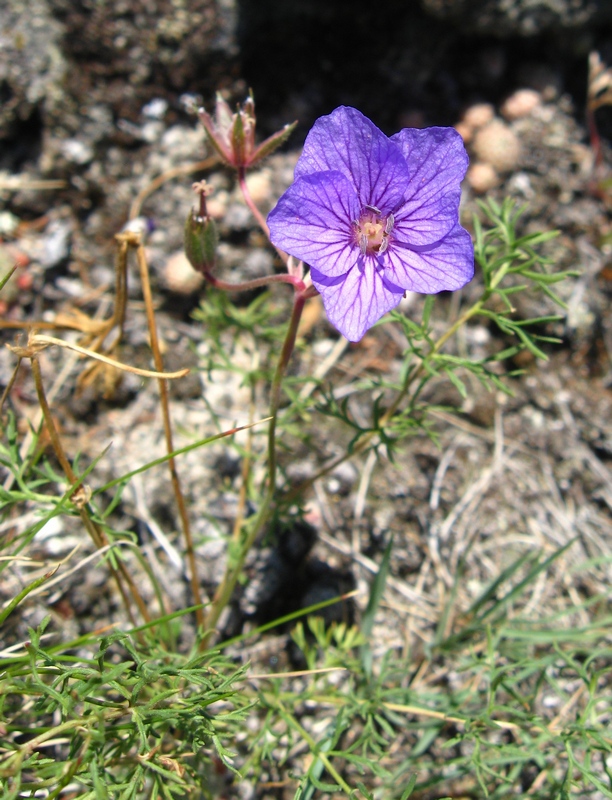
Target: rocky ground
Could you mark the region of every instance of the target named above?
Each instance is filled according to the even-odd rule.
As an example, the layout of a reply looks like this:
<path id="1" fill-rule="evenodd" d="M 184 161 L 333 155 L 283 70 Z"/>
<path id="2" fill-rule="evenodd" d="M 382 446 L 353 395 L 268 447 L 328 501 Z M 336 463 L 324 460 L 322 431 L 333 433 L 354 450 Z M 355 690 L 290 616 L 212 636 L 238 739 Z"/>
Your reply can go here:
<path id="1" fill-rule="evenodd" d="M 402 125 L 456 124 L 471 154 L 471 165 L 464 187 L 463 220 L 468 228 L 480 198 L 510 196 L 527 205 L 523 230 L 560 230 L 548 253 L 558 267 L 579 272 L 560 289 L 567 306 L 553 331 L 563 342 L 549 346 L 547 363 L 520 357 L 521 377 L 509 380 L 513 395 L 489 393 L 474 380 L 466 400 L 439 380 L 428 388 L 430 401 L 455 409 L 434 414 L 440 444 L 418 436 L 401 447 L 395 461 L 357 457 L 317 483 L 307 497 L 309 527 L 294 531 L 291 546 L 268 547 L 249 563 L 250 584 L 223 621 L 227 633 L 355 586 L 359 591 L 352 614 L 358 614 L 383 547 L 392 533 L 396 542 L 388 590 L 372 639 L 375 653 L 393 648 L 418 653 L 429 640 L 461 562 L 464 574 L 456 605 L 458 614 L 516 554 L 532 548 L 550 552 L 573 539 L 574 543 L 534 587 L 526 610 L 535 616 L 603 592 L 612 575 L 606 561 L 588 573 L 571 573 L 577 562 L 609 556 L 612 539 L 611 351 L 612 235 L 608 166 L 612 161 L 604 135 L 604 164 L 597 166 L 584 123 L 584 98 L 566 64 L 581 64 L 578 76 L 586 81 L 587 52 L 569 51 L 564 65 L 545 54 L 535 63 L 532 51 L 487 38 L 454 84 L 444 89 L 453 98 L 442 119 L 426 90 L 447 75 L 456 43 L 449 34 L 440 76 L 422 75 L 417 92 L 385 105 L 378 123 L 391 133 Z M 280 268 L 240 196 L 232 176 L 209 157 L 198 122 L 187 113 L 192 91 L 247 90 L 237 56 L 239 42 L 248 64 L 252 42 L 236 22 L 233 4 L 203 0 L 187 10 L 199 16 L 198 39 L 186 8 L 177 3 L 110 8 L 39 1 L 32 19 L 25 19 L 19 0 L 10 1 L 1 36 L 22 37 L 22 59 L 13 60 L 0 117 L 4 147 L 0 156 L 0 272 L 17 262 L 19 269 L 0 295 L 3 342 L 11 342 L 20 323 L 55 320 L 63 312 L 108 317 L 113 300 L 116 235 L 129 223 L 144 232 L 168 369 L 192 366 L 191 376 L 172 385 L 172 412 L 177 424 L 177 447 L 247 419 L 251 395 L 236 373 L 207 370 L 211 351 L 204 327 L 191 316 L 206 291 L 181 254 L 183 222 L 193 203 L 192 181 L 203 176 L 216 188 L 209 207 L 221 226 L 220 271 L 231 281 L 257 277 Z M 128 375 L 107 397 L 97 384 L 75 391 L 83 364 L 65 351 L 49 348 L 41 358 L 67 453 L 93 459 L 112 441 L 112 449 L 95 470 L 99 485 L 164 452 L 156 384 Z M 204 591 L 210 594 L 219 578 L 240 488 L 240 465 L 232 448 L 219 445 L 187 454 L 180 462 Z M 312 301 L 294 371 L 307 376 L 326 362 L 328 384 L 360 414 L 358 382 L 363 375 L 396 375 L 404 342 L 388 325 L 373 330 L 359 344 L 342 347 L 316 301 Z M 189 603 L 176 513 L 165 469 L 157 468 L 132 481 L 116 514 L 117 526 L 137 532 L 172 605 Z M 119 608 L 103 567 L 87 567 L 60 581 L 52 593 L 24 608 L 4 635 L 6 647 L 52 608 L 56 626 L 73 635 L 116 618 Z M 299 482 L 340 451 L 346 442 L 329 421 L 317 425 L 308 443 L 281 457 L 286 482 Z M 291 182 L 298 148 L 272 156 L 249 177 L 252 195 L 264 213 Z M 136 265 L 130 264 L 128 314 L 121 353 L 125 361 L 147 367 L 151 363 Z M 88 553 L 78 524 L 48 524 L 37 537 L 36 556 L 55 561 L 80 543 L 79 560 Z M 279 121 L 264 90 L 264 129 L 290 120 L 303 107 L 307 121 L 327 98 L 316 78 L 313 91 L 285 95 L 281 106 L 289 116 Z M 37 410 L 29 371 L 23 367 L 10 401 L 23 425 Z M 499 346 L 495 333 L 479 323 L 467 329 L 458 346 L 473 354 L 487 354 Z M 232 344 L 232 362 L 248 368 L 254 356 L 247 333 Z M 517 312 L 525 316 L 553 312 L 547 300 L 528 298 Z M 16 359 L 5 347 L 0 352 L 0 384 L 7 385 Z M 446 3 L 430 1 L 431 26 L 444 25 Z M 459 300 L 445 299 L 436 314 L 440 331 Z M 4 600 L 22 583 L 17 566 L 1 589 Z M 265 388 L 257 387 L 253 416 L 265 417 Z M 589 19 L 569 17 L 559 29 L 564 37 Z M 421 298 L 407 298 L 405 312 L 419 316 Z M 358 91 L 337 92 L 337 102 L 358 102 Z M 258 25 L 255 9 L 245 2 L 241 18 Z M 477 296 L 479 275 L 460 301 Z M 286 653 L 283 638 L 271 640 L 276 655 Z M 607 121 L 605 108 L 598 115 L 605 135 Z M 545 27 L 551 20 L 545 14 L 534 23 Z M 277 286 L 281 311 L 285 293 Z"/>

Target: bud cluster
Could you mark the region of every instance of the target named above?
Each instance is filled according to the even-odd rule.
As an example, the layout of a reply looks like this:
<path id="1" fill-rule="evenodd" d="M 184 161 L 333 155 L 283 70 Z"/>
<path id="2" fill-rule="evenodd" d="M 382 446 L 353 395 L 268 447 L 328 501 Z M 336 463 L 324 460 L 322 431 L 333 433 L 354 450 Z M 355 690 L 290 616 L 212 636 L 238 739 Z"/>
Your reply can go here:
<path id="1" fill-rule="evenodd" d="M 256 122 L 254 101 L 252 93 L 247 99 L 234 113 L 221 95 L 217 94 L 214 118 L 201 108 L 198 113 L 207 134 L 208 140 L 224 163 L 237 169 L 242 170 L 253 166 L 269 155 L 288 139 L 297 123 L 286 125 L 259 145 L 255 145 L 255 132 Z"/>

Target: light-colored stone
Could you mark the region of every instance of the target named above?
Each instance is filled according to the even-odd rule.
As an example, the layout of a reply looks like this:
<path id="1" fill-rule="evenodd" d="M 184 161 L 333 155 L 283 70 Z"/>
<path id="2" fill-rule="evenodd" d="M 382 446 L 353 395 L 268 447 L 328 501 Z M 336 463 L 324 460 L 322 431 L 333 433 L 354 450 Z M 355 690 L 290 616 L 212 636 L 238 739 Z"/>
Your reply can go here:
<path id="1" fill-rule="evenodd" d="M 471 188 L 478 194 L 482 194 L 494 188 L 499 183 L 499 178 L 495 170 L 491 164 L 482 162 L 475 162 L 470 166 L 466 175 L 466 179 Z"/>
<path id="2" fill-rule="evenodd" d="M 204 279 L 202 275 L 193 268 L 182 250 L 170 256 L 167 260 L 163 271 L 164 283 L 169 290 L 178 294 L 183 294 L 187 295 L 196 292 L 202 286 Z"/>
<path id="3" fill-rule="evenodd" d="M 472 128 L 464 122 L 460 121 L 454 125 L 455 129 L 459 134 L 462 138 L 464 143 L 467 144 L 472 140 L 473 136 L 473 128 Z"/>
<path id="4" fill-rule="evenodd" d="M 271 197 L 271 176 L 270 171 L 265 168 L 260 171 L 248 174 L 246 178 L 246 184 L 252 199 L 257 204 L 264 204 L 270 201 Z"/>
<path id="5" fill-rule="evenodd" d="M 473 130 L 484 127 L 494 119 L 495 113 L 493 106 L 487 103 L 480 103 L 470 106 L 465 112 L 461 120 L 469 129 Z"/>
<path id="6" fill-rule="evenodd" d="M 525 117 L 530 115 L 542 102 L 540 94 L 536 91 L 532 89 L 519 89 L 509 96 L 505 101 L 501 107 L 501 113 L 507 120 L 511 121 Z"/>
<path id="7" fill-rule="evenodd" d="M 473 150 L 479 160 L 492 166 L 496 171 L 501 173 L 511 171 L 518 166 L 521 150 L 519 139 L 509 126 L 499 119 L 495 119 L 476 133 L 473 143 Z"/>

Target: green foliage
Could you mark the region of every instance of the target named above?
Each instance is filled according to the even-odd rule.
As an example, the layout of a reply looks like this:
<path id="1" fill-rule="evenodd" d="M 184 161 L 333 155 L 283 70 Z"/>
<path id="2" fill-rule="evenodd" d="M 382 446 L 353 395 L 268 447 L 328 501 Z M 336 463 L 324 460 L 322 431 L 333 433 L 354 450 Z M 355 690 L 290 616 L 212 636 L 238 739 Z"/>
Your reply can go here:
<path id="1" fill-rule="evenodd" d="M 122 477 L 91 489 L 84 504 L 76 502 L 75 489 L 94 483 L 99 459 L 83 467 L 75 460 L 76 482 L 69 486 L 54 457 L 43 449 L 38 429 L 26 448 L 13 412 L 7 411 L 0 437 L 0 509 L 3 524 L 31 515 L 29 521 L 1 540 L 0 575 L 30 552 L 35 535 L 56 516 L 80 530 L 88 521 L 104 534 L 106 545 L 93 555 L 106 570 L 136 570 L 159 605 L 159 616 L 141 625 L 122 622 L 71 639 L 49 618 L 0 652 L 0 796 L 9 800 L 37 796 L 119 800 L 236 797 L 231 778 L 261 785 L 257 797 L 267 797 L 266 780 L 297 800 L 337 797 L 373 800 L 406 800 L 410 797 L 531 797 L 537 800 L 612 796 L 612 742 L 608 728 L 612 674 L 607 597 L 596 597 L 533 620 L 525 611 L 527 596 L 565 551 L 518 554 L 460 615 L 455 607 L 462 572 L 431 628 L 431 639 L 418 654 L 387 648 L 373 640 L 393 566 L 393 541 L 389 539 L 358 624 L 327 624 L 316 614 L 337 598 L 293 613 L 213 647 L 188 617 L 202 606 L 171 611 L 134 533 L 119 525 L 124 490 L 131 479 L 170 457 L 136 465 Z M 472 381 L 509 393 L 518 370 L 511 360 L 523 349 L 542 359 L 556 343 L 554 314 L 522 319 L 516 310 L 518 294 L 531 293 L 564 308 L 554 286 L 571 274 L 556 272 L 539 250 L 555 233 L 519 234 L 521 211 L 508 202 L 482 205 L 483 221 L 475 220 L 476 257 L 481 273 L 480 293 L 465 310 L 457 303 L 451 320 L 442 324 L 438 298 L 425 298 L 418 321 L 396 311 L 388 317 L 405 335 L 406 346 L 399 376 L 357 375 L 351 392 L 369 400 L 369 418 L 356 414 L 335 381 L 290 375 L 282 381 L 279 460 L 292 457 L 292 441 L 309 444 L 309 430 L 316 424 L 344 427 L 345 452 L 338 460 L 383 446 L 390 455 L 405 436 L 436 435 L 428 390 L 439 381 L 451 382 L 460 397 L 468 397 Z M 211 378 L 216 370 L 231 370 L 254 390 L 269 386 L 285 332 L 287 305 L 276 291 L 260 293 L 243 304 L 228 294 L 211 290 L 198 311 L 208 346 L 200 366 Z M 261 644 L 271 627 L 289 628 L 294 665 L 278 673 L 238 665 L 246 638 Z M 0 623 L 5 631 L 54 576 L 49 571 L 29 573 L 0 610 Z M 476 321 L 500 333 L 500 350 L 478 359 L 451 343 L 455 333 Z M 242 530 L 228 543 L 229 561 L 243 580 L 241 567 L 253 541 Z M 258 485 L 249 473 L 245 493 L 260 509 L 269 475 Z M 304 498 L 289 487 L 273 508 L 280 517 Z M 176 451 L 175 457 L 234 432 L 225 431 Z M 261 462 L 261 453 L 234 445 L 242 457 Z M 588 623 L 569 625 L 575 614 L 588 612 Z M 237 346 L 252 358 L 237 362 Z M 300 388 L 311 380 L 314 398 Z"/>
<path id="2" fill-rule="evenodd" d="M 48 619 L 35 631 L 31 629 L 27 655 L 2 659 L 2 716 L 6 723 L 5 738 L 0 757 L 0 785 L 7 800 L 45 789 L 57 795 L 69 784 L 79 787 L 79 797 L 139 798 L 144 794 L 169 798 L 184 796 L 187 786 L 205 782 L 216 757 L 225 763 L 232 756 L 227 747 L 250 709 L 250 701 L 235 687 L 245 673 L 217 652 L 176 654 L 163 649 L 151 633 L 146 637 L 119 633 L 98 637 L 92 635 L 79 642 L 69 642 L 60 647 L 46 647 L 40 644 Z M 75 646 L 92 650 L 90 658 L 78 658 L 70 653 Z M 45 758 L 52 741 L 54 758 Z M 17 732 L 23 744 L 14 741 Z"/>
<path id="3" fill-rule="evenodd" d="M 516 208 L 509 198 L 500 206 L 492 200 L 481 204 L 482 212 L 489 224 L 487 228 L 475 217 L 475 260 L 480 269 L 483 288 L 478 300 L 452 320 L 442 335 L 436 337 L 432 320 L 435 296 L 425 298 L 420 322 L 395 309 L 380 324 L 386 324 L 389 319 L 399 325 L 408 343 L 399 380 L 395 382 L 376 377 L 363 380 L 355 388 L 362 396 L 371 396 L 371 423 L 367 425 L 350 415 L 348 397 L 337 399 L 333 386 L 323 390 L 318 411 L 339 421 L 352 431 L 348 449 L 385 445 L 390 456 L 400 440 L 424 432 L 436 437 L 427 421 L 428 413 L 436 407 L 427 399 L 426 390 L 430 383 L 441 378 L 447 379 L 464 399 L 469 395 L 469 378 L 474 378 L 488 388 L 512 394 L 510 380 L 523 371 L 512 366 L 511 360 L 524 349 L 535 357 L 546 360 L 548 356 L 543 348 L 560 342 L 559 338 L 547 332 L 548 328 L 561 320 L 561 316 L 549 314 L 527 319 L 518 318 L 515 306 L 517 294 L 523 293 L 546 297 L 561 308 L 566 306 L 552 287 L 577 273 L 556 271 L 553 264 L 538 251 L 541 246 L 557 236 L 557 231 L 520 235 L 516 232 L 525 208 Z M 488 327 L 495 326 L 508 341 L 507 345 L 483 358 L 443 351 L 447 343 L 464 326 L 473 321 L 478 321 Z"/>

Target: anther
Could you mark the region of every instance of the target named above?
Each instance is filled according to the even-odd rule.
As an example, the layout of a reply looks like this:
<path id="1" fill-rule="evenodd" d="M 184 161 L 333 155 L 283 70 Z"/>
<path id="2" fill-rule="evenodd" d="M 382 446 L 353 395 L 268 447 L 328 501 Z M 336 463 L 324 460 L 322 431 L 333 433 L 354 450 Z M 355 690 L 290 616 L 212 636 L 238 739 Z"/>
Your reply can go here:
<path id="1" fill-rule="evenodd" d="M 379 209 L 375 206 L 366 204 L 365 207 L 367 209 L 380 216 L 382 213 L 380 209 Z"/>
<path id="2" fill-rule="evenodd" d="M 395 219 L 393 214 L 390 214 L 387 219 L 385 226 L 385 234 L 389 235 L 391 232 L 394 226 Z"/>

